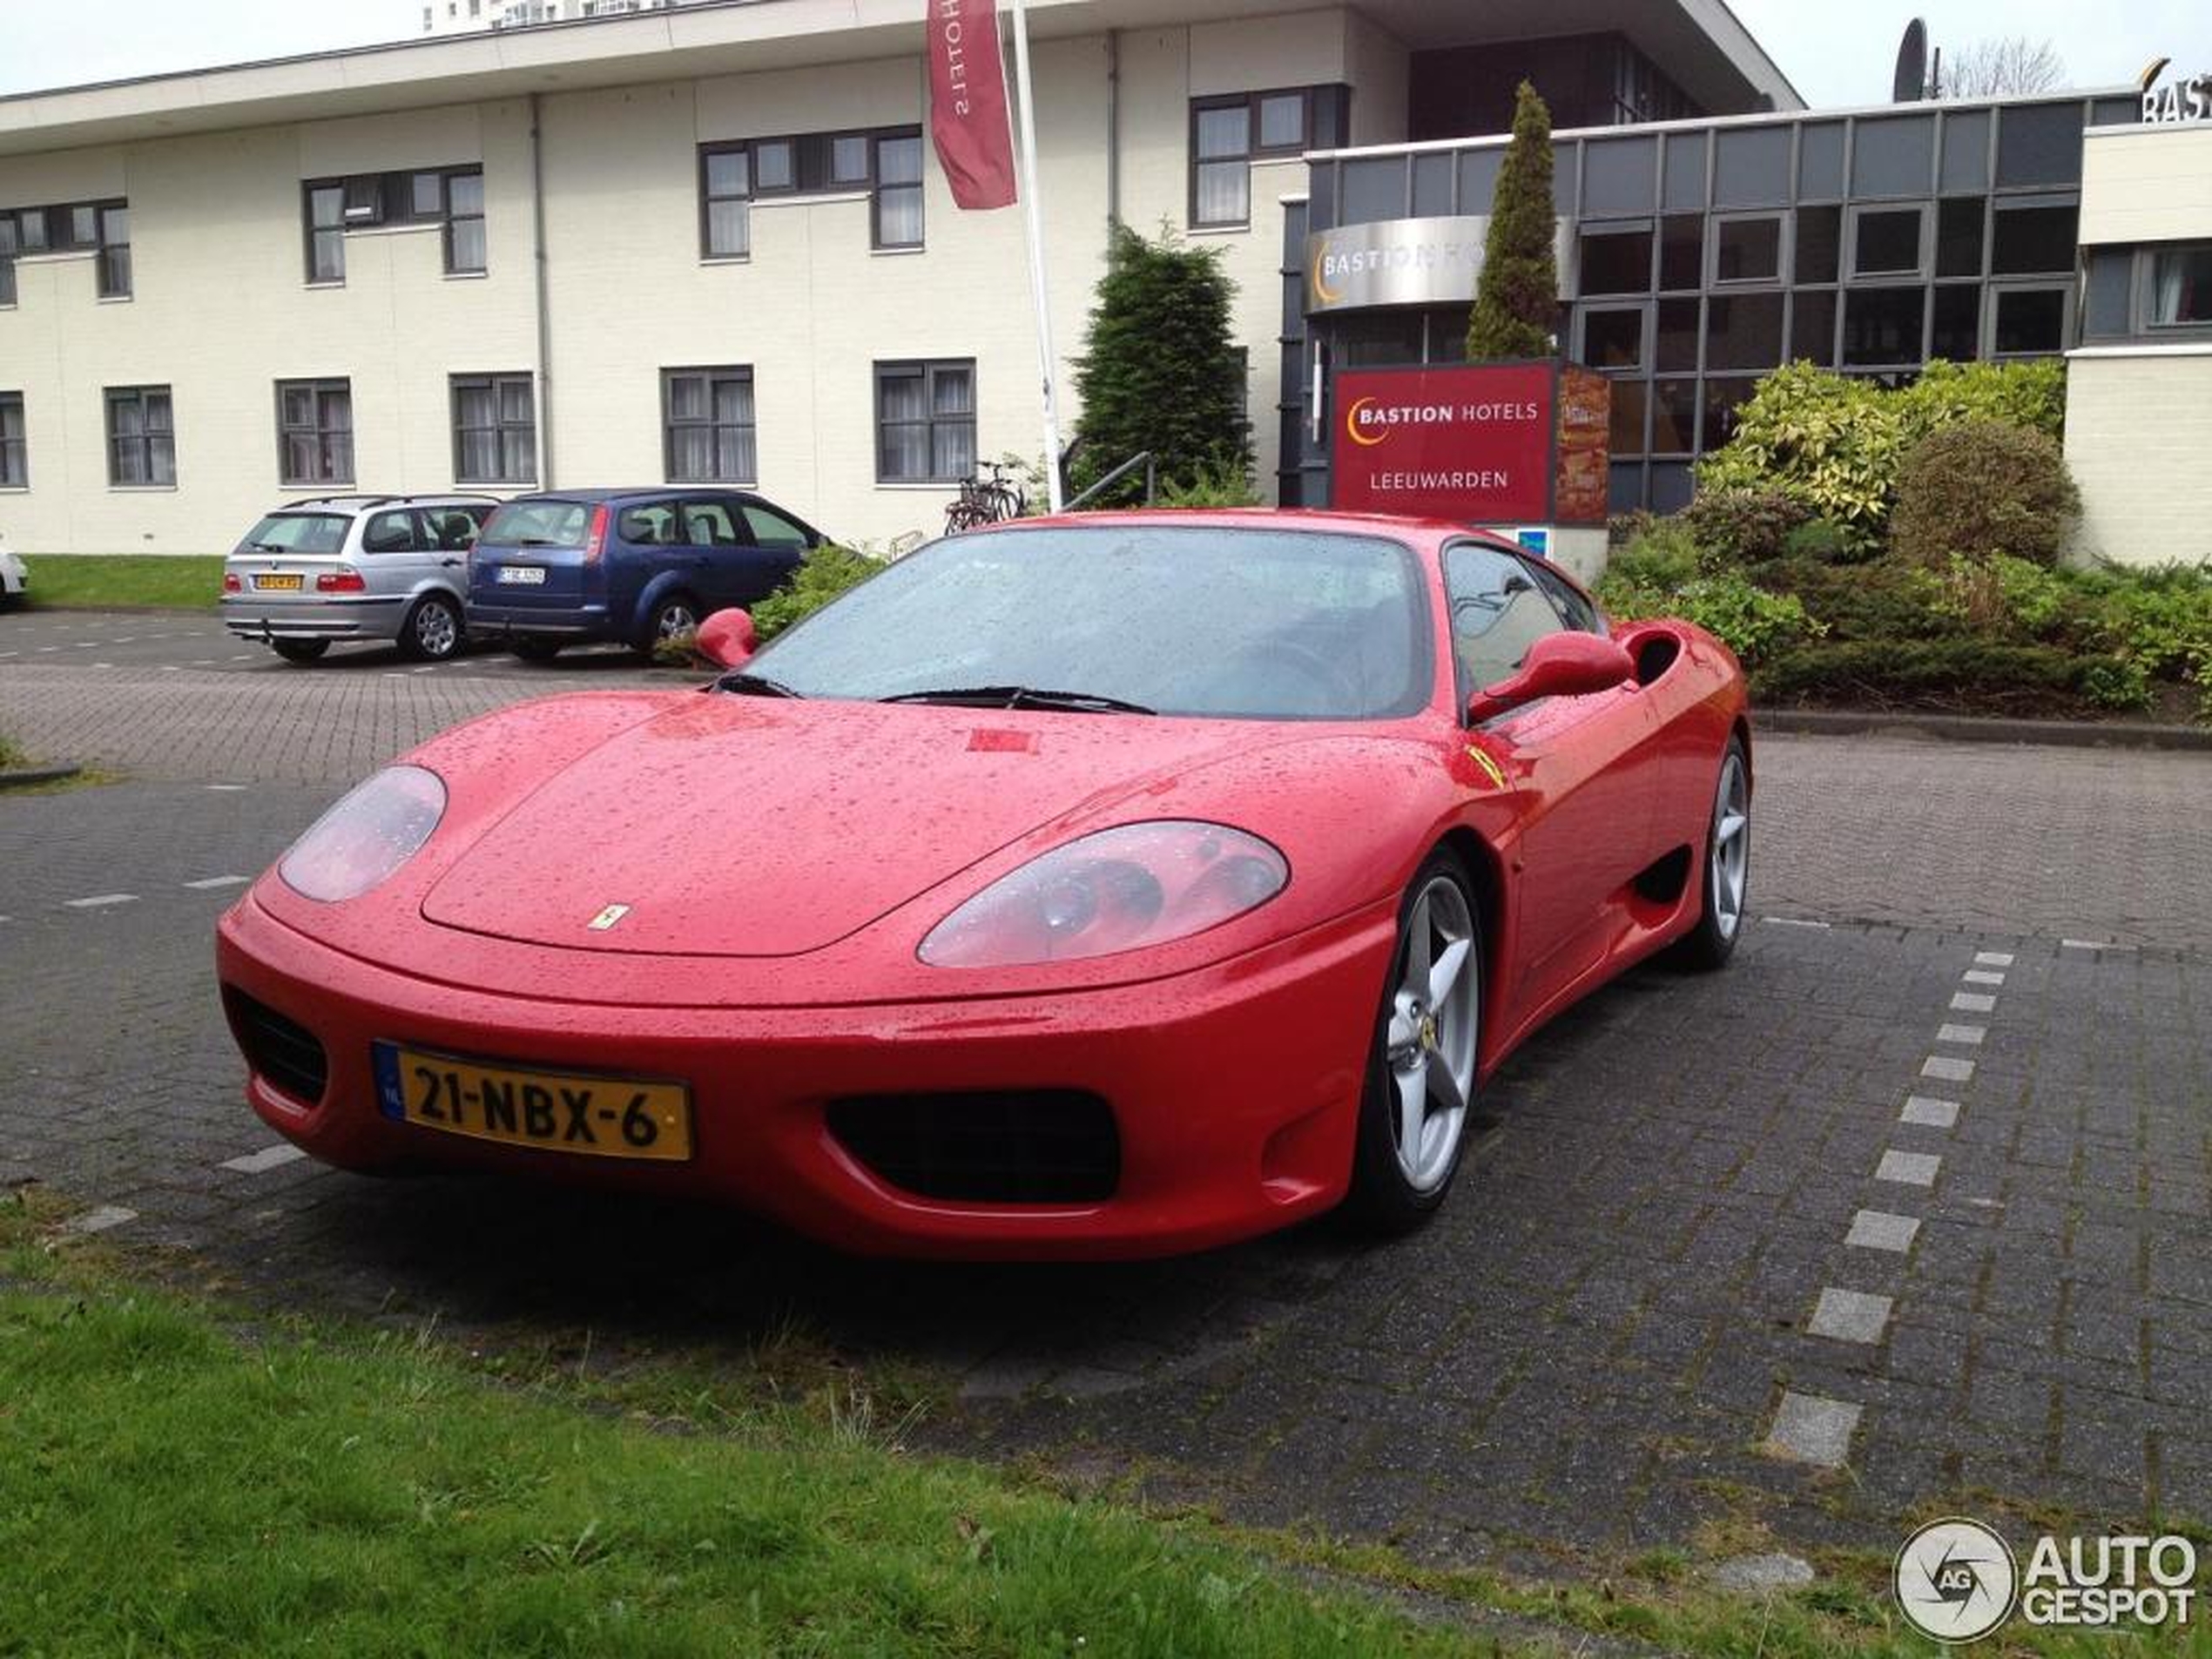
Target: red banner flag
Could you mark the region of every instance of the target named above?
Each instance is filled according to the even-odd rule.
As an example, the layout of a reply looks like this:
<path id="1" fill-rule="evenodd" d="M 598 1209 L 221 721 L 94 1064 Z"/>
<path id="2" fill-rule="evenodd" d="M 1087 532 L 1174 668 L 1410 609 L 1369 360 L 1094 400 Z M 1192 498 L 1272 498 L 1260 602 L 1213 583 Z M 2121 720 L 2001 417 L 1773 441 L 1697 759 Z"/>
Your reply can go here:
<path id="1" fill-rule="evenodd" d="M 1016 199 L 1015 166 L 994 0 L 927 0 L 932 142 L 957 205 L 965 210 L 1006 207 Z"/>

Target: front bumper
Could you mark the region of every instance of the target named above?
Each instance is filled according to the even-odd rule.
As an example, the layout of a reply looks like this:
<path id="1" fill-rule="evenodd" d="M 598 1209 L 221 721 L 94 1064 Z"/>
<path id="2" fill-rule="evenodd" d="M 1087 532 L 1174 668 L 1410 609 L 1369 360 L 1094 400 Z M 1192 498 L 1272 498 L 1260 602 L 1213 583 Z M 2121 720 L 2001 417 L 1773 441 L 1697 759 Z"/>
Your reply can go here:
<path id="1" fill-rule="evenodd" d="M 319 1103 L 304 1103 L 252 1074 L 246 1097 L 267 1124 L 323 1160 L 359 1170 L 421 1166 L 486 1170 L 738 1204 L 835 1246 L 866 1253 L 1035 1258 L 1158 1256 L 1210 1247 L 1280 1227 L 1335 1205 L 1349 1180 L 1359 1100 L 1395 928 L 1394 905 L 1377 906 L 1294 939 L 1172 979 L 1086 993 L 900 1004 L 775 1008 L 559 1004 L 432 984 L 334 951 L 279 921 L 248 895 L 219 926 L 219 978 L 311 1030 L 327 1051 L 329 1079 Z M 1110 1198 L 1074 1204 L 970 1204 L 922 1197 L 879 1178 L 830 1132 L 828 1103 L 852 1096 L 1031 1089 L 1088 1089 L 1109 1103 L 1121 1141 L 1121 1175 Z M 376 1102 L 369 1049 L 379 1039 L 516 1065 L 684 1078 L 691 1089 L 694 1156 L 685 1163 L 643 1164 L 474 1141 L 383 1116 Z M 671 960 L 669 973 L 703 981 L 711 969 Z"/>
<path id="2" fill-rule="evenodd" d="M 225 597 L 219 611 L 226 628 L 237 637 L 266 644 L 274 639 L 396 639 L 407 603 L 404 596 L 332 596 L 281 600 Z"/>

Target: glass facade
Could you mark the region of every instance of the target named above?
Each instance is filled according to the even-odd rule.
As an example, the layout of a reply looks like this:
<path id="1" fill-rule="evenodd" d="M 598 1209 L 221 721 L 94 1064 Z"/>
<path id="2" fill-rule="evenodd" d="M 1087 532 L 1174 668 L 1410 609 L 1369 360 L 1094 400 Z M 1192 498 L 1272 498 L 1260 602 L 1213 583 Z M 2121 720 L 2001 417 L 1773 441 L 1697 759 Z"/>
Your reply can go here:
<path id="1" fill-rule="evenodd" d="M 1564 351 L 1615 379 L 1611 497 L 1615 509 L 1678 508 L 1689 498 L 1694 458 L 1727 441 L 1735 414 L 1762 374 L 1795 360 L 1897 382 L 1939 356 L 1955 361 L 2054 355 L 2077 342 L 2077 232 L 2084 128 L 2138 120 L 2134 100 L 2073 96 L 1673 125 L 1654 130 L 1564 132 L 1554 138 L 1556 198 L 1569 230 L 1560 337 Z M 1314 160 L 1307 215 L 1295 218 L 1285 254 L 1285 368 L 1295 353 L 1299 375 L 1285 380 L 1281 499 L 1286 504 L 1325 499 L 1326 453 L 1312 432 L 1312 376 L 1331 366 L 1446 360 L 1454 347 L 1453 310 L 1334 312 L 1306 318 L 1301 273 L 1306 234 L 1390 216 L 1337 211 L 1339 204 L 1415 200 L 1417 217 L 1487 214 L 1504 141 L 1486 138 L 1453 152 L 1375 152 Z"/>

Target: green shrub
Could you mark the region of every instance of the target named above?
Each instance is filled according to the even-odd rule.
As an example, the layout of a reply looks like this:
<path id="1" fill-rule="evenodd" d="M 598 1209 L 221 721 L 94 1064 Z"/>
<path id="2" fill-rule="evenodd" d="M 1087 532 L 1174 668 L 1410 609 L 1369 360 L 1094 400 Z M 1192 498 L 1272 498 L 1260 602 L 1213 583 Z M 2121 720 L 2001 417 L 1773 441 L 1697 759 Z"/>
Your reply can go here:
<path id="1" fill-rule="evenodd" d="M 1818 516 L 1799 523 L 1783 538 L 1782 554 L 1784 557 L 1829 564 L 1849 562 L 1853 551 L 1849 534 L 1833 520 Z"/>
<path id="2" fill-rule="evenodd" d="M 1839 703 L 1858 706 L 1923 709 L 2019 716 L 2063 714 L 2078 711 L 2086 691 L 2089 664 L 2070 652 L 2053 646 L 2002 644 L 1975 638 L 1914 640 L 1814 641 L 1777 654 L 1753 670 L 1754 698 L 1767 703 Z"/>
<path id="3" fill-rule="evenodd" d="M 1910 639 L 1956 637 L 1969 631 L 1942 580 L 1932 572 L 1885 562 L 1857 566 L 1841 566 L 1791 558 L 1758 569 L 1751 577 L 1762 588 L 1797 597 L 1837 641 Z"/>
<path id="4" fill-rule="evenodd" d="M 2060 573 L 2027 560 L 2000 554 L 1982 561 L 1954 554 L 1942 579 L 1945 606 L 1971 630 L 2026 642 L 2074 631 L 2092 617 L 2094 608 L 2088 597 Z"/>
<path id="5" fill-rule="evenodd" d="M 1765 563 L 1782 556 L 1788 536 L 1809 520 L 1811 511 L 1802 502 L 1778 487 L 1730 487 L 1700 491 L 1680 516 L 1699 544 L 1726 561 L 1742 563 Z"/>
<path id="6" fill-rule="evenodd" d="M 1235 508 L 1261 505 L 1246 469 L 1224 464 L 1210 469 L 1201 469 L 1186 481 L 1162 480 L 1158 490 L 1158 505 L 1170 508 Z"/>
<path id="7" fill-rule="evenodd" d="M 2079 514 L 2079 497 L 2057 442 L 2044 433 L 1993 420 L 1971 420 L 1932 432 L 1912 448 L 1898 470 L 1892 550 L 1905 560 L 1936 569 L 1945 568 L 1955 555 L 1985 560 L 2005 555 L 2047 566 L 2055 564 L 2072 521 Z"/>
<path id="8" fill-rule="evenodd" d="M 2039 431 L 2056 442 L 2063 439 L 2067 371 L 2062 359 L 2006 363 L 1932 361 L 1911 384 L 1886 395 L 1895 400 L 1903 418 L 1908 448 L 1935 430 L 1967 421 L 1993 420 Z"/>
<path id="9" fill-rule="evenodd" d="M 1703 573 L 1704 554 L 1680 518 L 1650 520 L 1632 543 L 1610 556 L 1599 590 L 1601 596 L 1639 590 L 1669 591 L 1679 589 Z M 1608 608 L 1618 609 L 1608 597 Z"/>
<path id="10" fill-rule="evenodd" d="M 1612 558 L 1597 593 L 1609 614 L 1623 621 L 1669 615 L 1691 621 L 1723 639 L 1746 664 L 1822 631 L 1795 596 L 1765 590 L 1733 571 L 1704 572 L 1702 550 L 1679 520 L 1662 520 L 1633 546 Z"/>
<path id="11" fill-rule="evenodd" d="M 750 609 L 759 639 L 764 643 L 882 570 L 884 562 L 868 554 L 833 543 L 811 550 L 786 584 Z"/>
<path id="12" fill-rule="evenodd" d="M 1511 138 L 1494 188 L 1482 263 L 1466 337 L 1466 354 L 1470 361 L 1545 357 L 1554 351 L 1560 286 L 1555 260 L 1555 212 L 1550 113 L 1534 86 L 1525 79 L 1518 86 Z"/>
<path id="13" fill-rule="evenodd" d="M 1735 435 L 1725 447 L 1707 455 L 1698 465 L 1698 492 L 1778 489 L 1803 504 L 1810 513 L 1833 522 L 1856 556 L 1870 556 L 1879 549 L 1903 442 L 1903 424 L 1898 410 L 1871 382 L 1829 373 L 1800 362 L 1767 375 L 1737 412 Z"/>

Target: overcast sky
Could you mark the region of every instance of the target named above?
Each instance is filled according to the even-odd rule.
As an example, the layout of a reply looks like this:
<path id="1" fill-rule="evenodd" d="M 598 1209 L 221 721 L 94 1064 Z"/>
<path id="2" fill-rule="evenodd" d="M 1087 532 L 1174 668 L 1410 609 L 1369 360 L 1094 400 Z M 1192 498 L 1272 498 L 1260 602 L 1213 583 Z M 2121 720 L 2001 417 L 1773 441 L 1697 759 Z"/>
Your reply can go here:
<path id="1" fill-rule="evenodd" d="M 421 0 L 0 0 L 0 93 L 158 73 L 412 37 L 419 32 Z M 2148 57 L 2169 54 L 2186 74 L 2212 70 L 2212 3 L 2196 0 L 1924 0 L 1916 10 L 1928 19 L 1935 44 L 1952 49 L 1980 37 L 2021 34 L 2053 42 L 2074 86 L 2130 83 Z M 1812 105 L 1851 105 L 1887 100 L 1898 40 L 1916 8 L 1909 3 L 1819 3 L 1813 0 L 1732 0 L 1735 10 Z"/>

